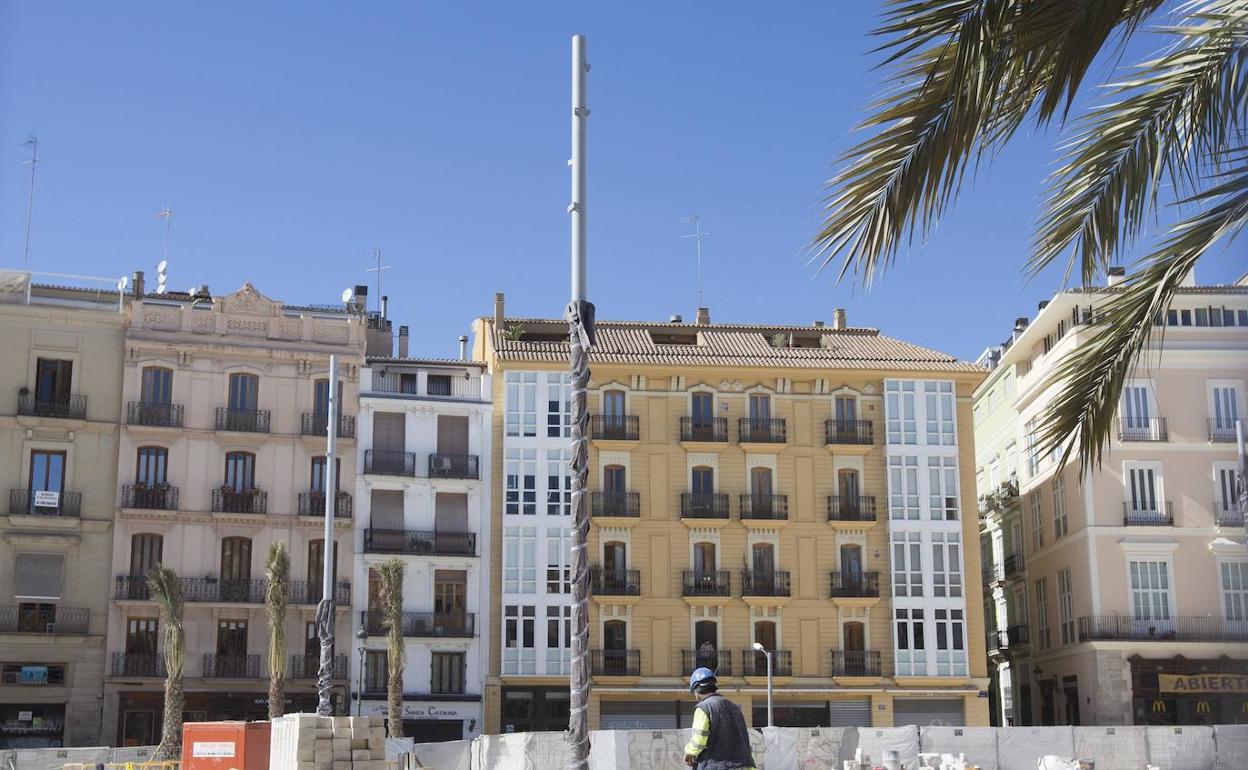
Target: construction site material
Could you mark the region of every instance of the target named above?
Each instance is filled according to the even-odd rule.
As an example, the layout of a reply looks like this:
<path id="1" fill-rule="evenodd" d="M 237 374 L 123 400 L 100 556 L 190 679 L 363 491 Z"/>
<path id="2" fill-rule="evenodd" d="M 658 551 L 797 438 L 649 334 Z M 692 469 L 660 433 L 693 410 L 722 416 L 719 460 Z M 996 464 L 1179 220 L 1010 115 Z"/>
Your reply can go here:
<path id="1" fill-rule="evenodd" d="M 378 716 L 362 717 L 323 717 L 312 714 L 291 714 L 271 720 L 272 736 L 269 756 L 270 770 L 387 770 L 384 719 Z"/>
<path id="2" fill-rule="evenodd" d="M 270 722 L 221 721 L 217 722 L 187 722 L 183 724 L 183 748 L 182 767 L 186 770 L 269 770 L 270 754 Z"/>

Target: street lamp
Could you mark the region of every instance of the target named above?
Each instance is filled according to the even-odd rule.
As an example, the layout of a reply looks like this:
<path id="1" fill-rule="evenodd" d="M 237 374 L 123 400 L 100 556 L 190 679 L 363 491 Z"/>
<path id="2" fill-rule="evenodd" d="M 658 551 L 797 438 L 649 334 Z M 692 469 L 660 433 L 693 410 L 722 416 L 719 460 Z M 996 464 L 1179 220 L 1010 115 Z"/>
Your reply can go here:
<path id="1" fill-rule="evenodd" d="M 753 649 L 764 654 L 766 658 L 767 670 L 767 727 L 774 727 L 773 712 L 773 679 L 772 654 L 759 642 L 753 643 Z"/>
<path id="2" fill-rule="evenodd" d="M 362 697 L 366 649 L 365 643 L 368 638 L 368 633 L 362 625 L 355 635 L 357 642 L 357 650 L 359 657 L 359 672 L 357 678 L 356 703 L 356 716 L 360 716 L 362 707 Z"/>

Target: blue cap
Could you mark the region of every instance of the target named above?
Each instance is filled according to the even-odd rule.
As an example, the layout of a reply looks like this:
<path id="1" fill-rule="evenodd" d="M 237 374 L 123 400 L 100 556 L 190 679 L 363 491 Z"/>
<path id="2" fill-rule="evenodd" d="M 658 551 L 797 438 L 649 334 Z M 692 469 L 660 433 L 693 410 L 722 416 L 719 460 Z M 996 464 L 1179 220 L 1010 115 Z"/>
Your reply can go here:
<path id="1" fill-rule="evenodd" d="M 689 688 L 692 693 L 698 685 L 708 681 L 715 681 L 716 677 L 714 672 L 708 668 L 704 667 L 700 667 L 694 670 L 690 678 Z"/>

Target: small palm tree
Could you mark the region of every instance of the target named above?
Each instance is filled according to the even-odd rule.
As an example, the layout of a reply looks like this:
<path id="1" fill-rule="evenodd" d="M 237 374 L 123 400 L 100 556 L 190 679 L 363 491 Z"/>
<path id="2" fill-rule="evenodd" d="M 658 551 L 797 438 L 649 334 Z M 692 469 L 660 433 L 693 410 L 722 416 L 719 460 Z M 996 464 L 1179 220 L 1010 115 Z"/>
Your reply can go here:
<path id="1" fill-rule="evenodd" d="M 154 757 L 158 762 L 181 759 L 182 717 L 184 705 L 183 672 L 185 657 L 185 634 L 183 626 L 183 616 L 184 604 L 180 579 L 174 570 L 164 565 L 158 565 L 149 572 L 147 577 L 151 598 L 155 601 L 159 611 L 161 632 L 163 639 L 166 673 L 163 722 L 160 743 Z"/>
<path id="2" fill-rule="evenodd" d="M 290 586 L 290 560 L 285 544 L 281 542 L 275 542 L 270 546 L 265 569 L 266 574 L 265 607 L 269 631 L 268 669 L 269 675 L 269 719 L 282 716 L 284 712 L 284 695 L 287 670 L 285 628 Z"/>
<path id="3" fill-rule="evenodd" d="M 1122 387 L 1183 279 L 1205 253 L 1228 243 L 1248 225 L 1248 4 L 1245 0 L 1104 0 L 1057 2 L 1050 0 L 888 0 L 880 28 L 891 83 L 861 126 L 872 133 L 843 157 L 844 168 L 829 182 L 823 226 L 812 245 L 824 268 L 839 260 L 841 279 L 851 272 L 868 287 L 915 236 L 925 237 L 954 199 L 967 172 L 999 151 L 1025 124 L 1070 126 L 1039 220 L 1027 269 L 1034 274 L 1059 259 L 1085 288 L 1132 249 L 1159 219 L 1176 219 L 1098 312 L 1096 338 L 1070 352 L 1055 370 L 1054 381 L 1064 383 L 1040 431 L 1041 451 L 1078 449 L 1084 471 L 1099 463 L 1110 434 Z M 1102 85 L 1102 103 L 1072 117 L 1073 100 L 1099 56 L 1123 45 L 1152 21 L 1165 47 Z"/>
<path id="4" fill-rule="evenodd" d="M 403 676 L 406 661 L 402 632 L 404 563 L 399 558 L 392 558 L 378 567 L 378 574 L 380 581 L 380 601 L 383 627 L 386 633 L 388 674 L 387 691 L 387 717 L 390 737 L 403 737 L 402 714 Z"/>

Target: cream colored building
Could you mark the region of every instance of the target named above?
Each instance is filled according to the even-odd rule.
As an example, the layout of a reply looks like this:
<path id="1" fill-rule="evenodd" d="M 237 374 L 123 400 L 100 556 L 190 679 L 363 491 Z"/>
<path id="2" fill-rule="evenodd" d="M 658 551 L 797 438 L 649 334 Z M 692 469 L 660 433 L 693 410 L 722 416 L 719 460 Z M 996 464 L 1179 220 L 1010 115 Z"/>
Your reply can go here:
<path id="1" fill-rule="evenodd" d="M 0 748 L 99 745 L 109 577 L 123 349 L 123 303 L 116 280 L 34 274 L 0 270 L 0 356 L 7 363 L 0 371 L 0 471 L 10 503 L 0 524 Z"/>
<path id="2" fill-rule="evenodd" d="M 180 574 L 186 603 L 186 712 L 189 719 L 241 719 L 267 716 L 267 624 L 263 608 L 264 572 L 270 543 L 286 542 L 291 560 L 291 605 L 285 626 L 288 651 L 287 710 L 313 710 L 318 649 L 313 622 L 326 550 L 322 532 L 326 490 L 324 481 L 330 353 L 339 355 L 340 410 L 337 485 L 334 491 L 336 600 L 338 613 L 334 695 L 339 713 L 346 713 L 348 657 L 352 650 L 350 619 L 353 494 L 356 474 L 355 417 L 367 329 L 374 317 L 342 308 L 289 306 L 264 296 L 248 283 L 227 295 L 144 294 L 136 274 L 136 298 L 128 305 L 123 356 L 113 408 L 124 407 L 117 459 L 109 486 L 116 508 L 109 596 L 103 739 L 116 745 L 154 744 L 160 732 L 163 666 L 157 607 L 150 599 L 144 573 L 161 562 Z"/>
<path id="3" fill-rule="evenodd" d="M 996 658 L 1003 716 L 1021 724 L 1204 724 L 1248 721 L 1248 691 L 1223 687 L 1213 674 L 1248 674 L 1248 559 L 1243 516 L 1233 499 L 1237 461 L 1234 436 L 1245 415 L 1245 374 L 1248 370 L 1248 280 L 1225 286 L 1197 286 L 1190 278 L 1172 303 L 1124 390 L 1115 432 L 1103 464 L 1082 480 L 1075 462 L 1063 467 L 1034 449 L 1034 427 L 1057 393 L 1045 381 L 1062 356 L 1097 334 L 1097 309 L 1113 290 L 1067 291 L 1042 304 L 1035 320 L 1020 319 L 1007 345 L 987 351 L 982 361 L 996 368 L 975 394 L 978 489 L 982 494 L 996 492 L 1012 472 L 1018 477 L 1017 496 L 995 494 L 985 507 L 985 562 L 999 642 Z M 1174 676 L 1191 674 L 1198 678 L 1176 682 Z"/>
<path id="4" fill-rule="evenodd" d="M 591 607 L 592 728 L 688 727 L 692 707 L 687 675 L 700 664 L 717 670 L 724 694 L 741 705 L 754 726 L 766 723 L 766 662 L 751 645 L 773 650 L 777 725 L 988 724 L 981 596 L 965 578 L 979 576 L 969 398 L 985 371 L 946 355 L 882 336 L 874 329 L 846 327 L 841 312 L 833 326 L 750 326 L 712 323 L 704 308 L 694 323 L 599 322 L 591 362 Z M 484 707 L 487 733 L 562 728 L 567 724 L 571 600 L 568 447 L 571 420 L 565 321 L 506 317 L 498 294 L 493 317 L 477 320 L 474 358 L 489 361 L 494 384 L 493 616 L 498 620 Z"/>

